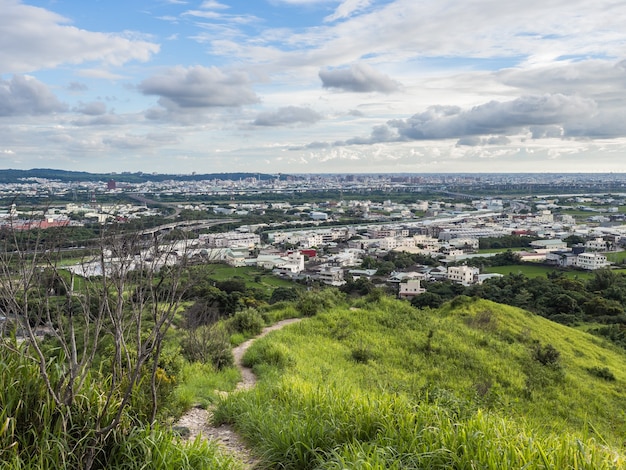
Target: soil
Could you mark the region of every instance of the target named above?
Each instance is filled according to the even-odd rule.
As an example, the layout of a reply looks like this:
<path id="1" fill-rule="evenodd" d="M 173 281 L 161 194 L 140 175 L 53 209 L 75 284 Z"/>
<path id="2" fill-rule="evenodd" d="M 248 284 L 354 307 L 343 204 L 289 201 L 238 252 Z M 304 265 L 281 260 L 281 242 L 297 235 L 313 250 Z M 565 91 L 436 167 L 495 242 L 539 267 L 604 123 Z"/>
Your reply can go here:
<path id="1" fill-rule="evenodd" d="M 185 439 L 192 440 L 199 436 L 204 439 L 216 441 L 226 453 L 230 454 L 238 461 L 243 463 L 244 469 L 253 469 L 258 462 L 251 451 L 230 425 L 212 426 L 211 409 L 205 409 L 196 406 L 186 412 L 174 426 L 179 429 L 185 430 Z M 233 349 L 233 354 L 236 367 L 240 370 L 242 379 L 237 385 L 236 390 L 245 390 L 254 386 L 257 379 L 251 369 L 243 366 L 242 361 L 243 355 L 252 343 L 272 331 L 278 330 L 287 325 L 300 321 L 302 319 L 287 319 L 265 328 L 258 336 L 246 341 Z"/>

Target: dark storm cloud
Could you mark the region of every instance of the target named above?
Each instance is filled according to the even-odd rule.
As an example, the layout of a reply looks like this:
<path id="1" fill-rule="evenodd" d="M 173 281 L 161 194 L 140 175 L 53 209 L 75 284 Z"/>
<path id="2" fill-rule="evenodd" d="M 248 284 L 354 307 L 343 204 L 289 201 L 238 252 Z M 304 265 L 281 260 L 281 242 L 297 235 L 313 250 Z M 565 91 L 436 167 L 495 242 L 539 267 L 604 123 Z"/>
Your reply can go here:
<path id="1" fill-rule="evenodd" d="M 207 68 L 200 66 L 187 68 L 179 67 L 170 69 L 164 73 L 144 80 L 138 87 L 144 95 L 155 95 L 160 97 L 159 104 L 168 110 L 174 112 L 182 112 L 215 107 L 236 107 L 244 105 L 257 103 L 259 99 L 252 89 L 247 74 L 236 72 L 226 73 L 215 67 Z"/>
<path id="2" fill-rule="evenodd" d="M 254 121 L 253 124 L 257 126 L 283 126 L 297 124 L 312 124 L 319 121 L 321 119 L 321 115 L 309 108 L 291 106 L 284 107 L 272 112 L 266 112 L 260 113 Z"/>
<path id="3" fill-rule="evenodd" d="M 14 75 L 10 81 L 0 80 L 0 116 L 39 115 L 67 111 L 66 104 L 61 103 L 45 84 L 34 79 L 19 75 Z"/>
<path id="4" fill-rule="evenodd" d="M 396 91 L 400 88 L 400 84 L 389 77 L 375 70 L 367 64 L 352 64 L 349 68 L 320 70 L 319 74 L 323 87 L 337 89 L 345 91 L 362 93 L 367 92 L 375 92 L 390 93 Z"/>

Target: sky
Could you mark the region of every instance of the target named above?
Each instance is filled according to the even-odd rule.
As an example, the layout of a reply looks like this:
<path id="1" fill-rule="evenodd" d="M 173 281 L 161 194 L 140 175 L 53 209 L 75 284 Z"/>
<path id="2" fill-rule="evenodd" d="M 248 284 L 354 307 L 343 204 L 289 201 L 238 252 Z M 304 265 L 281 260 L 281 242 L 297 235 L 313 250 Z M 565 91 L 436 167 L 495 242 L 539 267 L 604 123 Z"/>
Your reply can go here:
<path id="1" fill-rule="evenodd" d="M 0 168 L 49 168 L 95 172 L 136 172 L 181 174 L 235 172 L 294 173 L 626 172 L 626 2 L 619 0 L 325 0 L 0 0 Z"/>

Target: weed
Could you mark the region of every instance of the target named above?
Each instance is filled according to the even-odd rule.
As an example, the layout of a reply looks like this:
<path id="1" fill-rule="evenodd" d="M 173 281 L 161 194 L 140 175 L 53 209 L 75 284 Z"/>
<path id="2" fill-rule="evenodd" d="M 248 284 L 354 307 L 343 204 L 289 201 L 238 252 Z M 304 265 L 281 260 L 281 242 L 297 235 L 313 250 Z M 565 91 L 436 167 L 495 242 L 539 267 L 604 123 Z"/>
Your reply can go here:
<path id="1" fill-rule="evenodd" d="M 370 347 L 361 343 L 359 345 L 352 349 L 351 354 L 352 359 L 358 363 L 366 364 L 371 360 L 375 358 L 375 354 L 372 351 Z"/>
<path id="2" fill-rule="evenodd" d="M 602 367 L 595 366 L 586 369 L 590 374 L 607 381 L 617 381 L 615 376 L 608 367 Z"/>

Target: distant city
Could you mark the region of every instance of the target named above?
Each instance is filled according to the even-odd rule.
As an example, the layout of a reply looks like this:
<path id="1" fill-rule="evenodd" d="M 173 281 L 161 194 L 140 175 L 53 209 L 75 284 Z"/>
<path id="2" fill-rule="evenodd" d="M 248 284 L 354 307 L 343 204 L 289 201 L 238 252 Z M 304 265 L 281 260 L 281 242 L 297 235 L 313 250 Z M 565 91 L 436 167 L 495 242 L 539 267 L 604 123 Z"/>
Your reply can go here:
<path id="1" fill-rule="evenodd" d="M 483 191 L 496 192 L 518 191 L 530 195 L 543 193 L 568 192 L 626 192 L 626 173 L 493 173 L 469 174 L 465 173 L 425 174 L 287 174 L 229 173 L 198 175 L 171 175 L 140 173 L 123 173 L 97 174 L 56 170 L 0 170 L 0 197 L 24 196 L 31 197 L 69 196 L 78 199 L 78 195 L 93 195 L 105 193 L 182 194 L 202 194 L 213 195 L 239 193 L 271 193 L 338 190 L 343 191 L 445 191 L 458 192 L 458 196 L 474 197 L 472 193 Z"/>

